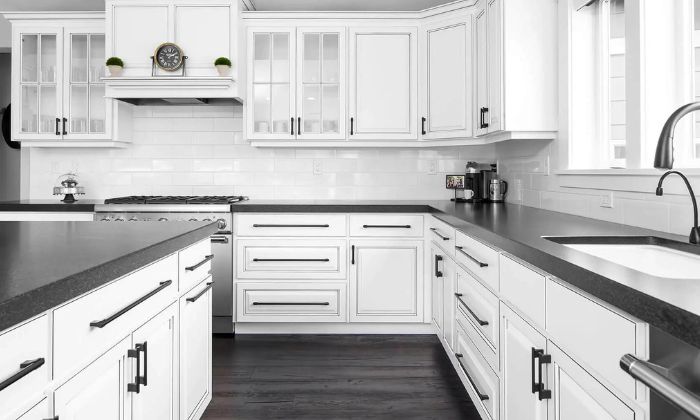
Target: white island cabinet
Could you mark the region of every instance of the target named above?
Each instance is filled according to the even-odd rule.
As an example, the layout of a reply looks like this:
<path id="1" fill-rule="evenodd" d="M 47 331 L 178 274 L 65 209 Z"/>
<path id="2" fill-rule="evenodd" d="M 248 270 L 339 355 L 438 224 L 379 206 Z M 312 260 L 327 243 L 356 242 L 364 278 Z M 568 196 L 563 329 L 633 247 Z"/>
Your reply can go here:
<path id="1" fill-rule="evenodd" d="M 0 374 L 13 380 L 3 382 L 0 394 L 0 408 L 12 418 L 37 420 L 47 418 L 76 419 L 187 420 L 200 418 L 211 399 L 211 288 L 213 281 L 208 269 L 197 270 L 212 252 L 209 238 L 199 242 L 78 297 L 23 324 L 0 333 L 0 345 L 3 349 L 3 357 L 0 361 Z M 180 268 L 179 259 L 198 262 Z M 183 270 L 191 273 L 186 282 L 181 282 Z M 193 286 L 183 288 L 196 278 Z"/>

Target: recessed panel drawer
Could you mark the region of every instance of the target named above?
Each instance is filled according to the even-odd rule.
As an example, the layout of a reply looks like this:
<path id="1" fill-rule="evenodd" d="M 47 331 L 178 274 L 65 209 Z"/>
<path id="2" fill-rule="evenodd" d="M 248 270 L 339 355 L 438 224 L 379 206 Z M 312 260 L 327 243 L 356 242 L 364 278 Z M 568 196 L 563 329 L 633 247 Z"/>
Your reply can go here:
<path id="1" fill-rule="evenodd" d="M 310 282 L 288 283 L 258 283 L 238 282 L 237 287 L 237 322 L 344 322 L 346 318 L 346 285 L 342 283 Z"/>
<path id="2" fill-rule="evenodd" d="M 476 404 L 480 404 L 488 413 L 492 419 L 497 420 L 499 416 L 499 379 L 462 328 L 458 325 L 456 329 L 456 351 L 455 355 L 458 361 L 460 370 L 459 375 L 468 392 Z"/>
<path id="3" fill-rule="evenodd" d="M 327 214 L 323 213 L 311 214 L 283 214 L 266 213 L 262 214 L 235 214 L 235 235 L 240 236 L 315 236 L 346 236 L 346 216 L 342 214 Z"/>
<path id="4" fill-rule="evenodd" d="M 320 240 L 316 239 L 278 240 L 265 240 L 241 239 L 237 242 L 237 278 L 245 279 L 346 279 L 347 243 L 343 240 Z"/>
<path id="5" fill-rule="evenodd" d="M 543 328 L 545 324 L 545 277 L 522 264 L 502 255 L 501 257 L 501 268 L 500 279 L 501 295 L 503 299 L 509 301 L 509 306 L 523 314 L 538 326 Z"/>
<path id="6" fill-rule="evenodd" d="M 36 319 L 5 331 L 0 336 L 0 382 L 4 388 L 0 390 L 0 413 L 10 413 L 18 409 L 30 399 L 41 395 L 49 382 L 49 327 L 48 316 L 44 315 Z"/>
<path id="7" fill-rule="evenodd" d="M 499 318 L 499 299 L 480 283 L 464 270 L 457 269 L 457 295 L 456 304 L 462 315 L 461 322 L 468 322 L 478 334 L 479 339 L 484 341 L 484 346 L 479 346 L 483 355 L 487 358 L 494 369 L 498 369 Z M 472 337 L 473 341 L 477 343 L 476 337 Z M 469 331 L 465 325 L 465 330 Z"/>
<path id="8" fill-rule="evenodd" d="M 400 214 L 382 215 L 354 214 L 350 216 L 350 235 L 357 237 L 423 237 L 423 215 L 412 215 Z"/>
<path id="9" fill-rule="evenodd" d="M 455 260 L 464 267 L 471 272 L 482 282 L 492 290 L 499 291 L 499 252 L 468 236 L 461 232 L 457 232 L 455 244 Z"/>
<path id="10" fill-rule="evenodd" d="M 454 258 L 455 252 L 455 240 L 456 232 L 454 228 L 448 224 L 440 220 L 433 216 L 429 216 L 429 221 L 428 232 L 427 234 L 431 241 L 441 248 L 446 254 Z"/>
<path id="11" fill-rule="evenodd" d="M 179 252 L 179 292 L 183 293 L 189 290 L 210 275 L 213 256 L 210 239 L 206 239 L 187 248 Z"/>
<path id="12" fill-rule="evenodd" d="M 73 370 L 87 364 L 167 306 L 177 299 L 178 256 L 174 254 L 91 292 L 54 310 L 54 377 L 59 379 Z"/>

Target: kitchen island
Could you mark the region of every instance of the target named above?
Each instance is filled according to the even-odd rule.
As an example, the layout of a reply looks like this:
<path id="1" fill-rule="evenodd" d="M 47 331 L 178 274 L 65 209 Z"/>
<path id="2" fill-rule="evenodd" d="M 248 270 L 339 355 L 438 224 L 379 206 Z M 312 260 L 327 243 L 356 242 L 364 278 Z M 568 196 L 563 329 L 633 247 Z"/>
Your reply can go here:
<path id="1" fill-rule="evenodd" d="M 0 273 L 0 347 L 3 351 L 0 370 L 0 410 L 11 418 L 112 418 L 128 411 L 133 419 L 179 418 L 199 418 L 211 398 L 211 252 L 210 235 L 217 231 L 216 224 L 203 222 L 170 224 L 143 223 L 135 224 L 112 224 L 88 222 L 0 222 L 0 250 L 5 257 Z"/>

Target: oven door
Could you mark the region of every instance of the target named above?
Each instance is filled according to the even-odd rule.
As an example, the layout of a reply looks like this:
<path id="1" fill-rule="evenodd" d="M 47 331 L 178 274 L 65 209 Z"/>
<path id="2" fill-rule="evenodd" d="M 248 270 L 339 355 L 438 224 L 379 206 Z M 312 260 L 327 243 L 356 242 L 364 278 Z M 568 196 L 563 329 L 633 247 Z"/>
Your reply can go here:
<path id="1" fill-rule="evenodd" d="M 212 263 L 212 276 L 215 282 L 213 288 L 213 306 L 212 310 L 213 318 L 213 323 L 212 325 L 214 333 L 234 333 L 233 320 L 233 257 L 232 252 L 233 248 L 231 232 L 220 232 L 211 236 L 213 258 Z"/>

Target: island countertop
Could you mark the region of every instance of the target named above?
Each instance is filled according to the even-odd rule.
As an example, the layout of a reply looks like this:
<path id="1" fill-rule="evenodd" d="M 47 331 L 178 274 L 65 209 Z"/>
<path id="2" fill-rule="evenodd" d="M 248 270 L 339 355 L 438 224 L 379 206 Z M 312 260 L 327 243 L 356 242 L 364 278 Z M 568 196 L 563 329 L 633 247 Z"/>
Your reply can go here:
<path id="1" fill-rule="evenodd" d="M 0 268 L 0 331 L 15 325 L 175 252 L 208 237 L 218 230 L 215 222 L 149 223 L 41 222 L 0 222 L 0 255 L 4 256 Z"/>

